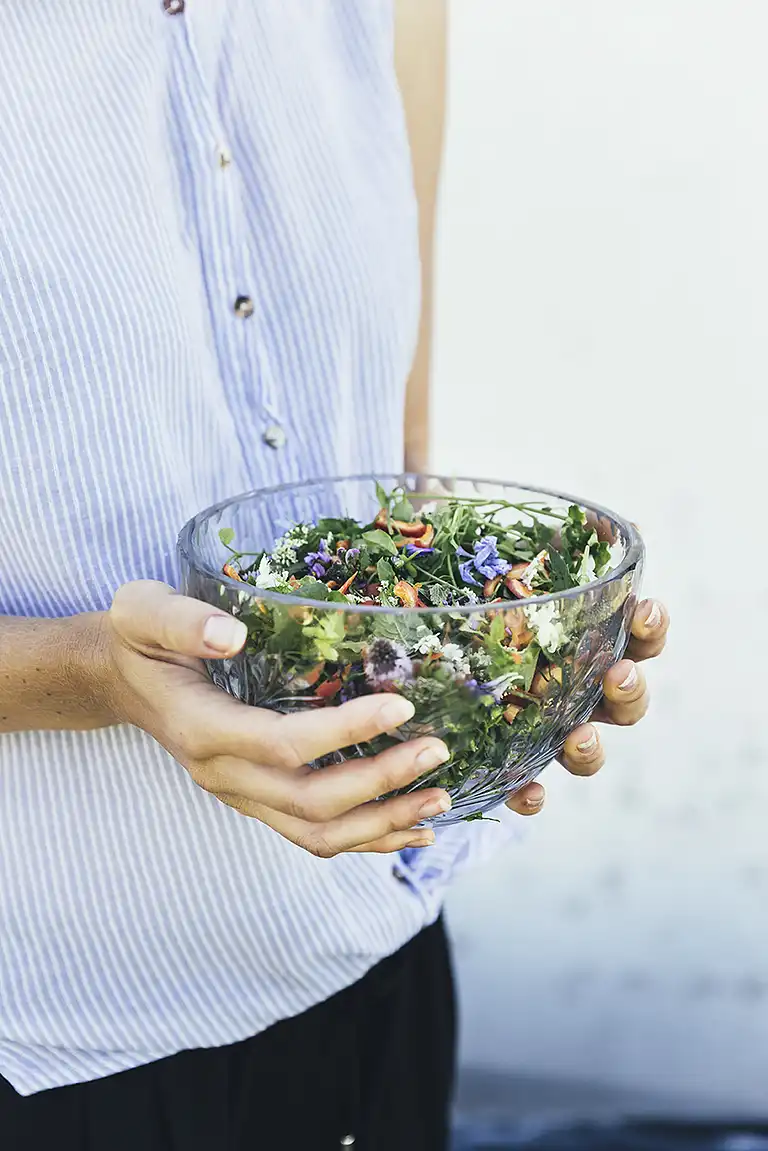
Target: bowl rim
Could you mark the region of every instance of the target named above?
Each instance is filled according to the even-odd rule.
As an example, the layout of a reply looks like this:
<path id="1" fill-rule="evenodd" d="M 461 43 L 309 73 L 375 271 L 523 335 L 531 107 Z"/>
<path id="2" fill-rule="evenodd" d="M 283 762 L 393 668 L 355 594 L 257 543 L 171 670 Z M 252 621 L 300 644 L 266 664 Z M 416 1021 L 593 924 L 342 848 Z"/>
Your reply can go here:
<path id="1" fill-rule="evenodd" d="M 608 517 L 621 527 L 630 544 L 618 566 L 597 579 L 580 586 L 503 604 L 506 609 L 577 599 L 584 594 L 618 581 L 644 560 L 645 546 L 640 532 L 632 522 L 603 506 L 554 489 L 523 484 L 510 480 L 489 479 L 478 477 L 440 475 L 436 470 L 421 472 L 385 472 L 313 477 L 245 491 L 215 503 L 197 513 L 184 524 L 177 538 L 177 554 L 193 569 L 240 593 L 245 592 L 250 599 L 288 606 L 340 611 L 355 614 L 421 615 L 452 614 L 471 615 L 499 609 L 499 604 L 492 602 L 463 605 L 448 605 L 416 607 L 377 605 L 344 604 L 285 594 L 268 589 L 258 589 L 233 579 L 198 559 L 191 541 L 192 533 L 196 526 L 229 506 L 248 499 L 262 498 L 299 488 L 305 489 L 316 485 L 363 481 L 380 482 L 387 479 L 436 479 L 448 483 L 466 483 L 505 487 L 574 504 L 601 517 Z"/>

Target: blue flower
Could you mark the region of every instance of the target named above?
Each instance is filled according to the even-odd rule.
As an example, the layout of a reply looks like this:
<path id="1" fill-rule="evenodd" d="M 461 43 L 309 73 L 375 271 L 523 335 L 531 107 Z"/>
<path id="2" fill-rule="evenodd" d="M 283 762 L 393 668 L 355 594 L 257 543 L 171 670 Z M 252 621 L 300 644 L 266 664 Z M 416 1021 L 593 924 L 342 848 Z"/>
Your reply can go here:
<path id="1" fill-rule="evenodd" d="M 407 544 L 403 550 L 405 554 L 409 556 L 416 555 L 426 555 L 434 553 L 435 549 L 434 547 L 420 547 L 414 544 Z"/>
<path id="2" fill-rule="evenodd" d="M 465 583 L 474 584 L 472 585 L 480 586 L 479 582 L 472 576 L 473 560 L 471 557 L 464 562 L 459 564 L 459 570 L 461 577 Z M 460 555 L 469 555 L 462 549 L 457 547 L 456 552 L 457 557 Z"/>
<path id="3" fill-rule="evenodd" d="M 305 557 L 305 562 L 310 572 L 320 580 L 325 576 L 327 569 L 334 561 L 328 550 L 328 544 L 326 540 L 322 540 L 320 544 L 320 551 L 307 553 Z"/>
<path id="4" fill-rule="evenodd" d="M 472 568 L 486 579 L 491 579 L 497 576 L 506 574 L 510 569 L 510 565 L 499 556 L 497 536 L 487 535 L 474 542 L 473 554 L 460 547 L 456 549 L 456 558 L 462 557 L 465 561 L 458 566 L 463 580 L 468 583 L 478 585 L 478 581 L 472 575 Z"/>

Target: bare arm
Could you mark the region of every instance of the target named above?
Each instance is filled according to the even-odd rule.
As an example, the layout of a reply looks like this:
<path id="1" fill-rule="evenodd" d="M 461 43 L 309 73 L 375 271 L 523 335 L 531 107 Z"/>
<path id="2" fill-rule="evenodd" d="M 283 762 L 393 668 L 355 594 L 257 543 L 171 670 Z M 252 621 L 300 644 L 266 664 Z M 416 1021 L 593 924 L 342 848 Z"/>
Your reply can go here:
<path id="1" fill-rule="evenodd" d="M 98 683 L 103 671 L 103 616 L 94 612 L 63 619 L 31 619 L 0 616 L 0 732 L 63 729 L 86 730 L 104 726 L 113 722 L 99 697 Z"/>
<path id="2" fill-rule="evenodd" d="M 429 459 L 429 407 L 433 287 L 434 241 L 437 196 L 443 144 L 446 93 L 447 27 L 446 0 L 396 0 L 396 68 L 404 102 L 412 155 L 415 187 L 419 205 L 421 259 L 422 263 L 422 308 L 418 344 L 406 396 L 405 435 L 406 469 L 418 472 L 427 471 Z"/>

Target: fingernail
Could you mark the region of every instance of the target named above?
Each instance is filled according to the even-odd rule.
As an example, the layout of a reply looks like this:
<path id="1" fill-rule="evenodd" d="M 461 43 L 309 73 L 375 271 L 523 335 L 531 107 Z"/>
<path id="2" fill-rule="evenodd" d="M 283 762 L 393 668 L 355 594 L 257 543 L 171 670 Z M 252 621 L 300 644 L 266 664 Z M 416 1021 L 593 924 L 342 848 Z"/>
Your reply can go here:
<path id="1" fill-rule="evenodd" d="M 412 718 L 415 713 L 415 707 L 411 702 L 401 697 L 392 696 L 381 708 L 379 714 L 380 722 L 386 732 L 398 727 Z"/>
<path id="2" fill-rule="evenodd" d="M 626 677 L 619 685 L 620 690 L 624 691 L 628 691 L 635 687 L 637 680 L 637 671 L 636 666 L 632 663 L 631 668 Z"/>
<path id="3" fill-rule="evenodd" d="M 247 628 L 243 622 L 226 615 L 217 615 L 209 617 L 206 622 L 203 634 L 205 645 L 215 651 L 225 654 L 239 650 L 245 641 L 247 634 Z"/>
<path id="4" fill-rule="evenodd" d="M 450 810 L 452 805 L 450 797 L 446 794 L 442 796 L 428 801 L 420 810 L 419 814 L 420 818 L 426 818 L 436 816 Z"/>
<path id="5" fill-rule="evenodd" d="M 587 739 L 577 745 L 579 751 L 583 753 L 587 753 L 594 749 L 597 745 L 598 741 L 597 733 L 595 729 L 591 727 L 590 733 Z"/>
<path id="6" fill-rule="evenodd" d="M 532 809 L 540 807 L 544 801 L 545 795 L 543 788 L 540 793 L 529 796 L 525 799 L 526 806 Z"/>
<path id="7" fill-rule="evenodd" d="M 653 600 L 651 607 L 645 620 L 645 627 L 650 630 L 658 627 L 662 621 L 662 613 L 659 604 Z"/>
<path id="8" fill-rule="evenodd" d="M 406 846 L 409 848 L 417 848 L 428 847 L 434 845 L 435 841 L 434 833 L 430 833 L 429 835 L 425 834 L 416 839 L 409 841 Z"/>
<path id="9" fill-rule="evenodd" d="M 450 754 L 446 746 L 435 745 L 423 749 L 417 756 L 415 762 L 419 769 L 423 772 L 435 767 L 445 762 L 450 758 Z"/>

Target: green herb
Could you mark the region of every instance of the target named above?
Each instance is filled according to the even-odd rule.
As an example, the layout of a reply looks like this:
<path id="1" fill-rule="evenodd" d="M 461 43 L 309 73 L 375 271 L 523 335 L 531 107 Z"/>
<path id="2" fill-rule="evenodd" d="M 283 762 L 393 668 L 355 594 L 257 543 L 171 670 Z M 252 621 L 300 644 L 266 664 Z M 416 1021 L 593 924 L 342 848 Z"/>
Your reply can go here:
<path id="1" fill-rule="evenodd" d="M 239 601 L 238 614 L 249 630 L 244 654 L 250 702 L 285 710 L 331 705 L 375 691 L 396 690 L 414 702 L 415 718 L 395 735 L 380 735 L 348 753 L 374 755 L 404 738 L 433 733 L 446 741 L 452 758 L 413 786 L 440 786 L 462 799 L 494 773 L 502 779 L 515 750 L 536 736 L 553 700 L 573 686 L 578 642 L 586 627 L 608 627 L 621 616 L 630 585 L 622 582 L 585 608 L 571 598 L 536 606 L 539 596 L 571 589 L 603 575 L 611 565 L 612 549 L 598 538 L 582 508 L 557 509 L 547 505 L 385 490 L 376 484 L 377 516 L 367 524 L 348 517 L 325 517 L 312 524 L 294 525 L 269 551 L 250 556 L 233 551 L 234 529 L 221 528 L 218 538 L 230 554 L 227 564 L 251 590 L 252 602 Z M 427 611 L 334 611 L 334 605 L 424 606 Z M 222 585 L 222 597 L 231 596 L 231 586 Z M 580 613 L 589 610 L 588 626 Z M 494 608 L 481 610 L 490 599 Z M 467 819 L 484 818 L 478 811 Z"/>
<path id="2" fill-rule="evenodd" d="M 374 549 L 387 554 L 394 556 L 398 554 L 396 546 L 391 536 L 380 528 L 362 532 L 362 539 Z"/>

